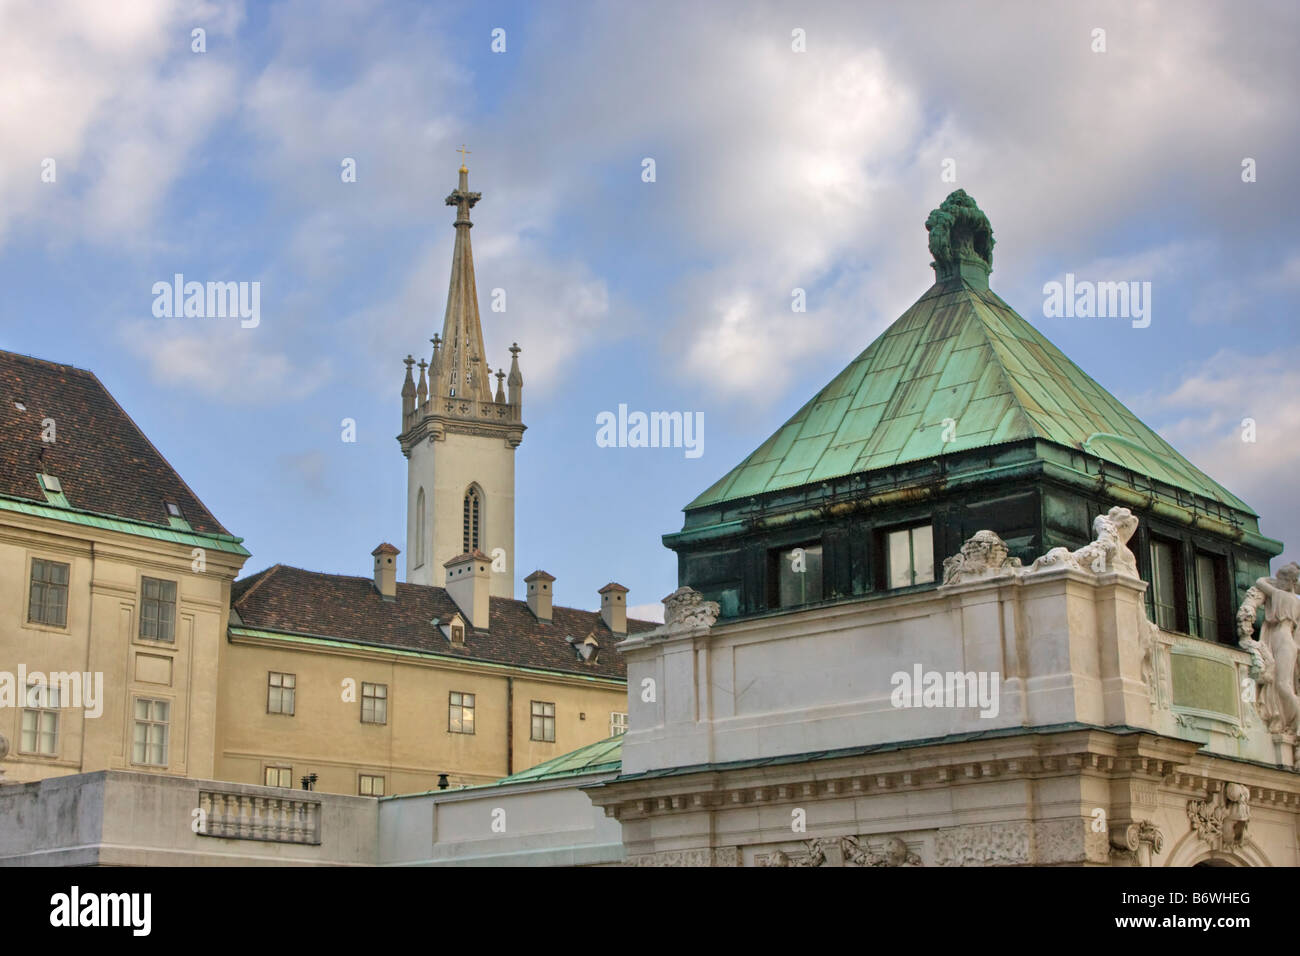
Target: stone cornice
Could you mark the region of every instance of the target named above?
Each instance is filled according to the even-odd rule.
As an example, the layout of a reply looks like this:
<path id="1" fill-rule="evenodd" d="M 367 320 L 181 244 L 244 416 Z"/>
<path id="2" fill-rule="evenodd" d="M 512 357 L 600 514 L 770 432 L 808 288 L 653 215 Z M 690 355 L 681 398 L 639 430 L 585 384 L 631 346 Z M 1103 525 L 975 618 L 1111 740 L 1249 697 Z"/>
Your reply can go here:
<path id="1" fill-rule="evenodd" d="M 1081 775 L 1146 779 L 1161 784 L 1181 772 L 1202 782 L 1205 777 L 1185 771 L 1198 745 L 1146 733 L 1121 736 L 1099 729 L 928 745 L 847 757 L 817 758 L 782 764 L 763 762 L 736 768 L 703 768 L 698 772 L 678 775 L 619 778 L 583 789 L 609 816 L 622 820 L 683 812 L 921 791 L 996 780 L 1020 780 Z M 1236 774 L 1221 767 L 1214 772 Z"/>

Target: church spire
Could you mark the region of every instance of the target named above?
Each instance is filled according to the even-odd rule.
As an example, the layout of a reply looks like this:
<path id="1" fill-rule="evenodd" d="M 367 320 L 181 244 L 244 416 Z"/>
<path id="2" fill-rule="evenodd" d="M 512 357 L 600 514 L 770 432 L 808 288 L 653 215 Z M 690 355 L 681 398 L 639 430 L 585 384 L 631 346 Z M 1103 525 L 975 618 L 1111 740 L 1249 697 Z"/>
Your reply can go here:
<path id="1" fill-rule="evenodd" d="M 456 206 L 455 235 L 450 282 L 440 350 L 431 398 L 442 399 L 454 396 L 486 402 L 492 402 L 489 380 L 490 371 L 484 364 L 485 351 L 479 312 L 470 238 L 470 211 L 482 195 L 468 190 L 468 168 L 462 163 L 459 172 L 458 188 L 445 199 L 446 205 Z"/>

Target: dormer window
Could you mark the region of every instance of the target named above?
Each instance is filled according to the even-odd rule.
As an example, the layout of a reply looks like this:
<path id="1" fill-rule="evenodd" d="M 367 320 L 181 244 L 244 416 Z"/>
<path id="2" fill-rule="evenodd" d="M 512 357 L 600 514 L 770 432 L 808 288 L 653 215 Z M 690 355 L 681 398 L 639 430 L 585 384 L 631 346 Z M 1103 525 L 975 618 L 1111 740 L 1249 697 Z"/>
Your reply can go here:
<path id="1" fill-rule="evenodd" d="M 571 636 L 567 636 L 566 640 L 574 650 L 577 658 L 585 663 L 595 663 L 599 658 L 600 646 L 593 634 L 589 634 L 581 643 Z"/>
<path id="2" fill-rule="evenodd" d="M 60 479 L 52 475 L 40 473 L 38 479 L 42 490 L 48 503 L 60 507 L 71 507 L 63 492 Z"/>

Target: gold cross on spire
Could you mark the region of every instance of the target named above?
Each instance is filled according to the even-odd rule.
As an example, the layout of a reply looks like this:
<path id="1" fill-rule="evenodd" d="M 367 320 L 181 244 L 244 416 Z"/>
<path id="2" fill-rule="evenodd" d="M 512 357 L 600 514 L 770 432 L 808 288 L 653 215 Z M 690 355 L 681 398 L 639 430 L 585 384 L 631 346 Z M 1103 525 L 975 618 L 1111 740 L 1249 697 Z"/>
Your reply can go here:
<path id="1" fill-rule="evenodd" d="M 461 167 L 462 171 L 468 171 L 465 162 L 465 156 L 471 152 L 464 143 L 457 151 L 461 154 L 462 160 Z"/>

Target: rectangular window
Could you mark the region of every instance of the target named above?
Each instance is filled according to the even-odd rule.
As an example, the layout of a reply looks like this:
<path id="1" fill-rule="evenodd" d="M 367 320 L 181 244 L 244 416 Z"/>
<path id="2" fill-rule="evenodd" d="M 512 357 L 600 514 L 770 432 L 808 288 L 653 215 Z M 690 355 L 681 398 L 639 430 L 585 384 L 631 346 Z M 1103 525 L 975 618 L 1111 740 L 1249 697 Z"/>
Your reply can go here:
<path id="1" fill-rule="evenodd" d="M 1153 538 L 1151 542 L 1151 557 L 1152 577 L 1150 591 L 1156 626 L 1169 631 L 1180 631 L 1179 611 L 1181 602 L 1177 599 L 1180 588 L 1181 570 L 1177 543 Z"/>
<path id="2" fill-rule="evenodd" d="M 455 733 L 474 734 L 474 717 L 475 695 L 461 692 L 451 692 L 449 699 L 449 732 Z"/>
<path id="3" fill-rule="evenodd" d="M 380 684 L 362 683 L 362 692 L 361 723 L 386 724 L 387 720 L 387 685 Z"/>
<path id="4" fill-rule="evenodd" d="M 61 627 L 66 627 L 67 600 L 70 565 L 33 558 L 32 565 L 28 622 Z"/>
<path id="5" fill-rule="evenodd" d="M 359 776 L 359 794 L 363 796 L 383 796 L 385 792 L 385 780 L 384 776 L 363 774 Z"/>
<path id="6" fill-rule="evenodd" d="M 1197 552 L 1195 559 L 1196 581 L 1197 635 L 1205 639 L 1232 643 L 1232 628 L 1221 619 L 1222 589 L 1227 577 L 1222 559 L 1212 555 Z"/>
<path id="7" fill-rule="evenodd" d="M 293 784 L 292 773 L 292 768 L 287 766 L 269 766 L 265 768 L 264 782 L 267 787 L 292 788 Z"/>
<path id="8" fill-rule="evenodd" d="M 287 673 L 269 672 L 268 683 L 268 691 L 267 714 L 294 715 L 295 709 L 296 675 Z"/>
<path id="9" fill-rule="evenodd" d="M 610 736 L 625 734 L 628 728 L 628 713 L 611 712 L 610 717 Z"/>
<path id="10" fill-rule="evenodd" d="M 531 701 L 531 739 L 536 741 L 555 742 L 555 718 L 556 706 L 553 702 Z"/>
<path id="11" fill-rule="evenodd" d="M 32 682 L 28 687 L 21 723 L 20 752 L 45 756 L 57 756 L 59 713 L 59 688 Z"/>
<path id="12" fill-rule="evenodd" d="M 143 577 L 142 582 L 142 593 L 139 636 L 144 639 L 172 642 L 174 638 L 174 633 L 176 602 L 176 582 Z"/>
<path id="13" fill-rule="evenodd" d="M 934 581 L 933 532 L 930 524 L 887 532 L 885 544 L 887 575 L 887 587 L 891 589 L 900 588 Z"/>
<path id="14" fill-rule="evenodd" d="M 133 763 L 152 766 L 166 766 L 168 757 L 169 717 L 169 702 L 161 700 L 144 698 L 136 698 L 134 702 L 134 722 Z"/>
<path id="15" fill-rule="evenodd" d="M 778 584 L 778 607 L 791 607 L 819 602 L 823 599 L 822 544 L 811 544 L 779 551 L 777 555 L 776 577 Z"/>

